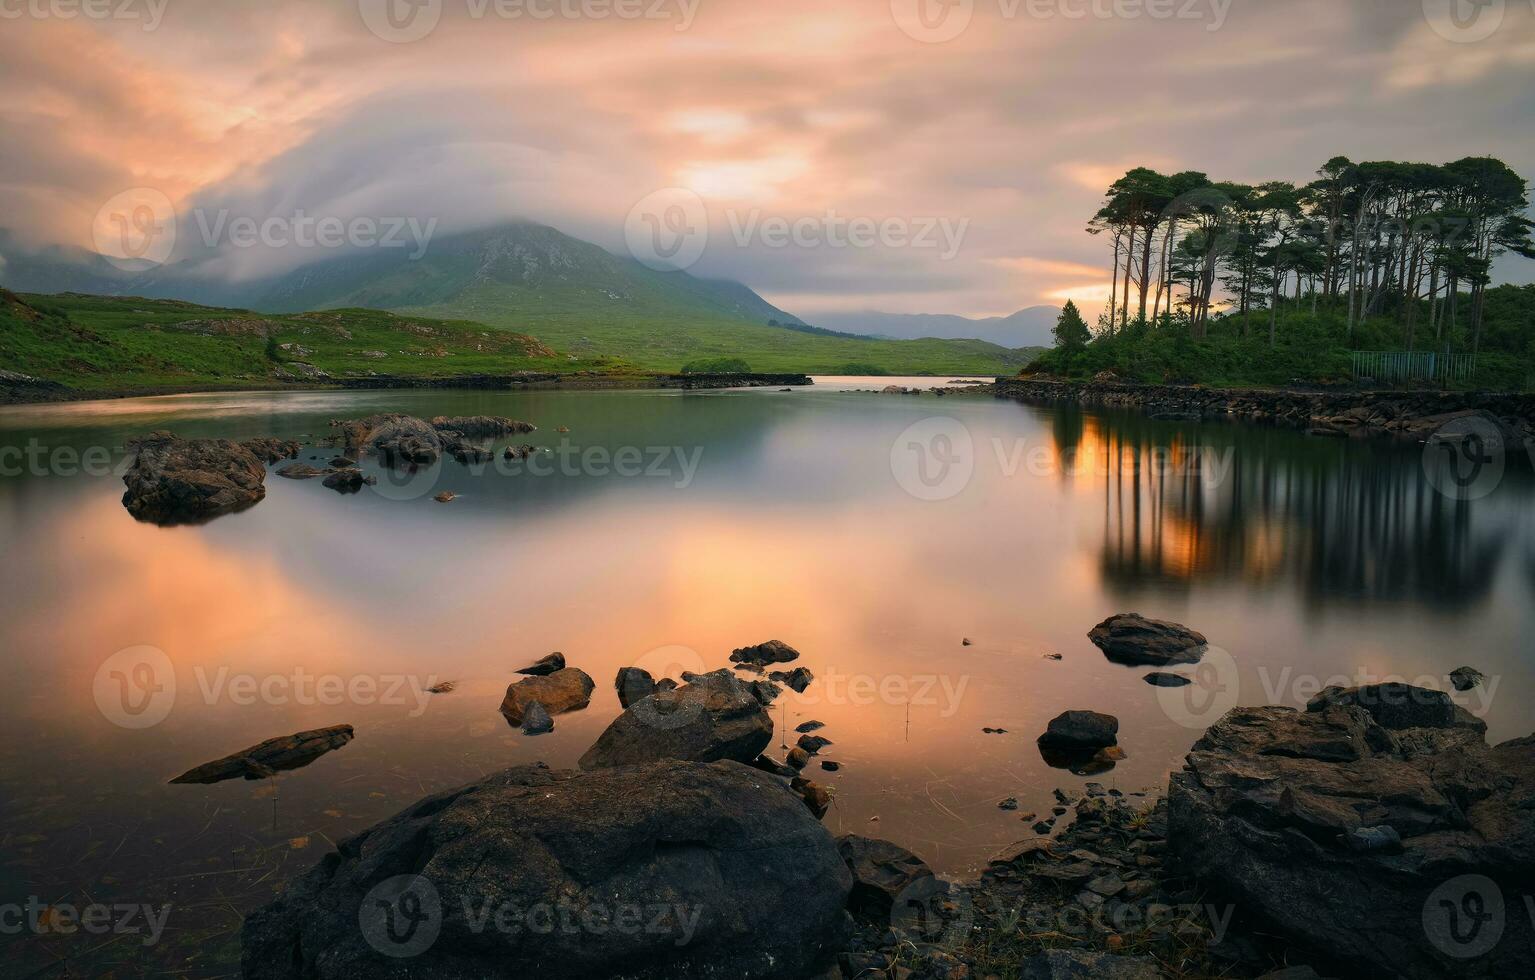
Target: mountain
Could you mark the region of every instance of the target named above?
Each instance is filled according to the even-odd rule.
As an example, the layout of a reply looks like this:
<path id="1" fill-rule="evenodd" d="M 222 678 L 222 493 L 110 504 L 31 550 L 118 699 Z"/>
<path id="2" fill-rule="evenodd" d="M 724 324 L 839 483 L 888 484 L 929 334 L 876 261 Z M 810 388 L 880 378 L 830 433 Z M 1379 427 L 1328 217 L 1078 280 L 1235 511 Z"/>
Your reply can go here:
<path id="1" fill-rule="evenodd" d="M 883 341 L 809 326 L 737 282 L 701 279 L 680 271 L 660 272 L 544 225 L 514 223 L 432 239 L 421 258 L 411 261 L 408 249 L 375 249 L 320 261 L 271 278 L 237 284 L 196 275 L 184 264 L 170 264 L 139 275 L 124 274 L 99 257 L 80 250 L 21 251 L 0 234 L 0 283 L 18 292 L 53 293 L 70 292 L 180 300 L 213 307 L 277 313 L 362 308 L 390 311 L 405 316 L 471 322 L 528 335 L 559 351 L 565 361 L 586 366 L 607 364 L 671 372 L 690 362 L 723 357 L 743 359 L 753 371 L 800 371 L 818 373 L 1013 373 L 1029 359 L 1026 353 L 975 340 Z"/>
<path id="2" fill-rule="evenodd" d="M 1058 308 L 1042 305 L 1025 308 L 1005 317 L 971 318 L 947 314 L 897 314 L 874 311 L 843 313 L 827 313 L 808 318 L 818 326 L 849 333 L 896 339 L 935 338 L 944 339 L 975 338 L 1009 348 L 1053 346 L 1052 329 L 1060 312 Z"/>

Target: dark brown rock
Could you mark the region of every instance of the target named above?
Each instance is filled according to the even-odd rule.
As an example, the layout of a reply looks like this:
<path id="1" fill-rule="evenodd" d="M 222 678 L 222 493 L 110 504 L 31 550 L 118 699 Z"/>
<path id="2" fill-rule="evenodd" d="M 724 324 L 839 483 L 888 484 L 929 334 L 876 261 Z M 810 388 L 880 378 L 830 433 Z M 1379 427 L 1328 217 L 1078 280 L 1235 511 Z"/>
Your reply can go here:
<path id="1" fill-rule="evenodd" d="M 276 772 L 292 770 L 306 766 L 325 754 L 349 743 L 355 735 L 352 725 L 337 725 L 270 739 L 231 755 L 196 767 L 170 780 L 174 784 L 208 784 L 235 778 L 251 780 L 270 777 Z"/>
<path id="2" fill-rule="evenodd" d="M 637 667 L 623 667 L 618 669 L 615 685 L 621 706 L 627 709 L 631 704 L 655 693 L 656 683 L 648 671 Z"/>
<path id="3" fill-rule="evenodd" d="M 260 459 L 243 446 L 226 439 L 182 439 L 162 430 L 129 444 L 136 456 L 122 478 L 127 487 L 122 500 L 127 510 L 138 520 L 164 525 L 199 523 L 252 506 L 263 498 L 266 471 Z"/>
<path id="4" fill-rule="evenodd" d="M 1208 642 L 1203 635 L 1179 624 L 1146 618 L 1135 612 L 1111 616 L 1093 628 L 1088 635 L 1110 660 L 1120 664 L 1161 666 L 1197 662 L 1205 651 Z"/>
<path id="5" fill-rule="evenodd" d="M 837 839 L 837 848 L 852 877 L 852 887 L 848 899 L 849 909 L 856 915 L 878 921 L 889 922 L 895 902 L 916 883 L 933 877 L 933 872 L 920 858 L 904 848 L 889 841 L 852 835 L 846 835 Z"/>
<path id="6" fill-rule="evenodd" d="M 696 676 L 690 683 L 671 691 L 659 691 L 630 705 L 602 734 L 579 760 L 581 769 L 599 769 L 668 759 L 707 762 L 726 758 L 749 764 L 769 745 L 774 728 L 772 720 L 750 688 L 725 669 Z"/>
<path id="7" fill-rule="evenodd" d="M 733 651 L 729 659 L 733 663 L 749 663 L 761 665 L 789 662 L 798 659 L 801 654 L 780 640 L 770 640 L 763 643 L 739 648 Z"/>
<path id="8" fill-rule="evenodd" d="M 1038 743 L 1042 748 L 1065 749 L 1096 749 L 1117 744 L 1118 720 L 1113 716 L 1097 712 L 1081 710 L 1065 711 L 1049 722 L 1046 732 L 1039 737 Z"/>
<path id="9" fill-rule="evenodd" d="M 589 675 L 577 668 L 567 668 L 542 676 L 531 676 L 509 685 L 500 710 L 512 725 L 522 725 L 524 714 L 532 703 L 539 702 L 550 715 L 586 708 L 595 685 Z"/>
<path id="10" fill-rule="evenodd" d="M 526 675 L 547 675 L 566 668 L 566 660 L 562 653 L 554 652 L 523 668 L 513 672 Z"/>

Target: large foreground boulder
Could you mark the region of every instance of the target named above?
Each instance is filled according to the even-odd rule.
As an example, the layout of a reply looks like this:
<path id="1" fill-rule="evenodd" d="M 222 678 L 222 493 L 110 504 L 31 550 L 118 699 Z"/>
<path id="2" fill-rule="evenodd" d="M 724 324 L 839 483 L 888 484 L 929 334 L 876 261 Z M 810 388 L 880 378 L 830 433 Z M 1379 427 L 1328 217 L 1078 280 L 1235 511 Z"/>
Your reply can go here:
<path id="1" fill-rule="evenodd" d="M 660 690 L 629 705 L 578 761 L 581 769 L 597 769 L 671 759 L 705 762 L 727 759 L 750 764 L 770 743 L 774 729 L 773 720 L 752 688 L 724 669 L 707 674 L 692 676 L 691 682 L 673 690 Z"/>
<path id="2" fill-rule="evenodd" d="M 246 447 L 226 439 L 182 439 L 166 431 L 157 431 L 131 444 L 136 456 L 122 478 L 127 488 L 121 502 L 137 520 L 164 525 L 198 523 L 252 506 L 264 497 L 266 470 L 261 460 Z"/>
<path id="3" fill-rule="evenodd" d="M 1180 868 L 1265 928 L 1363 975 L 1498 977 L 1535 975 L 1535 929 L 1524 903 L 1535 874 L 1535 735 L 1488 747 L 1483 723 L 1452 703 L 1446 694 L 1396 683 L 1324 691 L 1302 712 L 1283 707 L 1237 708 L 1200 738 L 1169 786 L 1170 846 Z"/>
<path id="4" fill-rule="evenodd" d="M 1133 666 L 1147 665 L 1161 666 L 1199 662 L 1207 647 L 1207 640 L 1203 635 L 1180 624 L 1147 618 L 1134 612 L 1109 617 L 1089 631 L 1089 639 L 1102 650 L 1107 658 L 1117 663 Z"/>
<path id="5" fill-rule="evenodd" d="M 842 947 L 848 926 L 844 907 L 852 881 L 830 835 L 780 782 L 732 762 L 699 764 L 672 762 L 583 773 L 522 766 L 423 801 L 341 844 L 271 904 L 248 915 L 243 932 L 243 972 L 247 980 L 350 980 L 357 977 L 482 978 L 801 978 L 817 974 Z"/>

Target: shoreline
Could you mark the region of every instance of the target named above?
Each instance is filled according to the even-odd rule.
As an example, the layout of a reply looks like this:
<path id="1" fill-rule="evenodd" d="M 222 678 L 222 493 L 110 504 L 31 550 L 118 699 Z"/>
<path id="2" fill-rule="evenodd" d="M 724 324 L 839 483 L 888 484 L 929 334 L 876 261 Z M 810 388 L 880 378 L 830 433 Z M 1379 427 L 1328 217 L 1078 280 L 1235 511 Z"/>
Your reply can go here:
<path id="1" fill-rule="evenodd" d="M 1318 437 L 1345 438 L 1388 438 L 1424 442 L 1443 426 L 1458 419 L 1479 419 L 1491 425 L 1503 439 L 1517 446 L 1535 446 L 1535 394 L 1439 391 L 1220 388 L 1128 382 L 1114 379 L 1084 381 L 1038 378 L 998 378 L 994 384 L 995 397 L 1031 404 L 1073 404 L 1089 407 L 1137 409 L 1150 419 L 1166 421 L 1232 421 L 1297 429 Z"/>
<path id="2" fill-rule="evenodd" d="M 727 389 L 757 387 L 805 387 L 815 384 L 809 375 L 793 373 L 757 373 L 737 375 L 705 374 L 563 374 L 528 372 L 508 375 L 466 375 L 446 378 L 381 375 L 371 377 L 340 379 L 318 384 L 207 384 L 151 386 L 132 389 L 74 389 L 56 382 L 25 376 L 6 376 L 0 371 L 0 406 L 115 400 L 185 394 L 220 393 L 287 393 L 363 390 L 444 389 L 499 391 L 522 390 L 574 390 Z"/>

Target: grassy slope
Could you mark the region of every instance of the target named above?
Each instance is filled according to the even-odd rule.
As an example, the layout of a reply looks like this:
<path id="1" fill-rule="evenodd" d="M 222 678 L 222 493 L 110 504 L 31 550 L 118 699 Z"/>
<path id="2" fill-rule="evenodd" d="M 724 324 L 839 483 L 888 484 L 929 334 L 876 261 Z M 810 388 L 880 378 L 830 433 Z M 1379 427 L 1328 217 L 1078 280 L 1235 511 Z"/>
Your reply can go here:
<path id="1" fill-rule="evenodd" d="M 837 371 L 859 363 L 896 373 L 924 371 L 943 373 L 1012 373 L 1027 357 L 1027 353 L 995 357 L 996 348 L 969 353 L 953 342 L 867 342 L 817 336 L 747 323 L 708 321 L 682 325 L 695 339 L 680 343 L 672 330 L 658 328 L 639 358 L 621 359 L 602 356 L 603 342 L 648 337 L 646 320 L 621 321 L 594 328 L 570 327 L 570 353 L 558 353 L 522 333 L 472 322 L 357 309 L 290 314 L 266 314 L 166 300 L 62 294 L 49 296 L 0 294 L 0 366 L 91 392 L 214 386 L 253 387 L 277 383 L 302 371 L 291 362 L 300 361 L 337 377 L 385 374 L 418 377 L 511 373 L 522 370 L 566 372 L 589 371 L 677 370 L 695 351 L 743 356 L 756 371 Z M 552 316 L 536 321 L 547 326 L 562 319 Z M 307 350 L 282 349 L 282 345 L 299 345 Z"/>
<path id="2" fill-rule="evenodd" d="M 559 358 L 531 338 L 474 324 L 435 321 L 366 310 L 328 311 L 314 314 L 266 315 L 239 310 L 204 307 L 178 301 L 74 295 L 21 296 L 0 293 L 0 365 L 87 391 L 206 386 L 258 386 L 280 380 L 283 372 L 299 373 L 291 362 L 300 361 L 337 376 L 378 373 L 414 376 L 440 376 L 465 373 L 507 373 L 518 370 L 572 370 L 601 366 Z M 284 344 L 303 345 L 307 352 L 270 348 Z M 364 356 L 363 351 L 382 351 L 383 357 Z"/>

